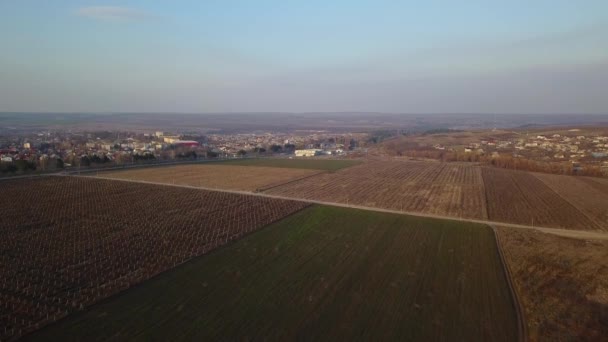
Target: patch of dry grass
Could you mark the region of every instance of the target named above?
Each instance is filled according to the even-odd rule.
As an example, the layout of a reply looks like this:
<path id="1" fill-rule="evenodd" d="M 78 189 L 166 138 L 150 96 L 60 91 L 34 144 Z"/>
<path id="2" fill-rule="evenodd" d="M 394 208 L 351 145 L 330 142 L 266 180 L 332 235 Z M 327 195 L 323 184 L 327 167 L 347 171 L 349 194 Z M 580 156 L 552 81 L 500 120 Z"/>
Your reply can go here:
<path id="1" fill-rule="evenodd" d="M 506 228 L 498 228 L 506 258 L 513 275 L 515 284 L 524 310 L 531 341 L 572 341 L 589 340 L 598 341 L 608 337 L 608 241 L 575 239 L 529 230 Z"/>
<path id="2" fill-rule="evenodd" d="M 320 170 L 266 167 L 227 165 L 210 164 L 208 165 L 182 165 L 166 167 L 125 170 L 103 173 L 103 177 L 146 181 L 170 184 L 184 185 L 233 190 L 253 191 L 270 187 L 321 172 Z"/>

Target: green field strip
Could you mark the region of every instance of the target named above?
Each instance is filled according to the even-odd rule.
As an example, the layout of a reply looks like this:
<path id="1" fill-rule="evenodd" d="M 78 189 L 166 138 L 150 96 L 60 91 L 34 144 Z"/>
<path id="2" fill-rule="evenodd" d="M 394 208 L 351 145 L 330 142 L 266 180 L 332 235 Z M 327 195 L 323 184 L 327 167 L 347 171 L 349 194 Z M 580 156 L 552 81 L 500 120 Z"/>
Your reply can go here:
<path id="1" fill-rule="evenodd" d="M 517 341 L 517 319 L 491 228 L 485 225 L 324 206 L 313 206 L 207 255 L 195 259 L 112 298 L 37 332 L 28 338 L 46 340 L 237 340 L 250 339 L 289 340 L 475 340 Z"/>

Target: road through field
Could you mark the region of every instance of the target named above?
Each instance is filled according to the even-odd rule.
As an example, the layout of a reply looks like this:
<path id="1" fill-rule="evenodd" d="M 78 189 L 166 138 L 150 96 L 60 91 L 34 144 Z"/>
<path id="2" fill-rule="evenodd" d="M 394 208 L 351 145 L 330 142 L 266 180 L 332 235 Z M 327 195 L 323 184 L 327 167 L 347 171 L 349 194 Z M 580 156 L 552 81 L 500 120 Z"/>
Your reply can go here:
<path id="1" fill-rule="evenodd" d="M 508 223 L 495 221 L 474 219 L 423 213 L 385 209 L 374 207 L 356 205 L 296 198 L 262 193 L 255 193 L 246 191 L 232 190 L 184 185 L 124 179 L 118 179 L 99 176 L 80 176 L 72 175 L 68 177 L 85 177 L 127 182 L 165 186 L 178 187 L 211 191 L 217 191 L 245 195 L 304 202 L 309 203 L 332 206 L 365 210 L 398 214 L 421 217 L 462 221 L 513 228 L 538 230 L 543 232 L 572 238 L 602 240 L 608 240 L 608 233 L 602 232 L 590 231 L 570 230 L 562 228 L 536 226 Z M 58 176 L 67 176 L 65 175 L 55 175 Z"/>

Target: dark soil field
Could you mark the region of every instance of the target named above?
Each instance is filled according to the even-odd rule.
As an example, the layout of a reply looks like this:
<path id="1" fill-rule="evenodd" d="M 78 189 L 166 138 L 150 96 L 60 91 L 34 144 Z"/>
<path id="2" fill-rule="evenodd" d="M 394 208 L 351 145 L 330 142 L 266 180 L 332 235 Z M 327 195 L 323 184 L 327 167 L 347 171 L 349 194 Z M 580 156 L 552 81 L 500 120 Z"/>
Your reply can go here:
<path id="1" fill-rule="evenodd" d="M 568 177 L 538 173 L 534 175 L 545 183 L 565 200 L 570 203 L 583 213 L 587 218 L 593 222 L 593 226 L 588 228 L 594 229 L 608 231 L 608 184 L 603 192 L 602 183 L 603 179 L 584 177 Z"/>
<path id="2" fill-rule="evenodd" d="M 3 181 L 1 185 L 0 207 L 4 209 L 0 218 L 0 340 L 14 338 L 45 325 L 137 284 L 190 259 L 208 252 L 306 207 L 305 203 L 199 190 L 73 177 L 48 177 L 44 178 Z"/>
<path id="3" fill-rule="evenodd" d="M 583 230 L 595 230 L 599 229 L 592 220 L 539 179 L 529 172 L 505 170 L 496 168 L 484 167 L 482 173 L 486 192 L 488 216 L 489 220 L 547 227 L 559 227 Z"/>
<path id="4" fill-rule="evenodd" d="M 586 183 L 595 188 L 599 191 L 603 192 L 607 197 L 608 195 L 608 179 L 604 178 L 581 177 L 580 180 Z"/>
<path id="5" fill-rule="evenodd" d="M 69 317 L 30 336 L 29 340 L 209 340 L 369 340 L 432 341 L 443 340 L 466 341 L 515 341 L 518 337 L 516 314 L 498 254 L 492 230 L 486 226 L 453 221 L 427 219 L 333 207 L 313 206 L 205 256 L 195 259 L 93 307 L 88 311 Z"/>

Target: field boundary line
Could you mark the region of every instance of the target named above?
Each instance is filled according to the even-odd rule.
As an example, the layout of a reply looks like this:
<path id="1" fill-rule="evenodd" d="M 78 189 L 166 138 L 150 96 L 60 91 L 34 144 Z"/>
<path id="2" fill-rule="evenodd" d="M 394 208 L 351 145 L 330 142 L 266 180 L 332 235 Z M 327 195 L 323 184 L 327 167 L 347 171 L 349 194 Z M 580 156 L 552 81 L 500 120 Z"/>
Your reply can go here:
<path id="1" fill-rule="evenodd" d="M 158 272 L 146 279 L 134 283 L 123 289 L 84 307 L 83 309 L 74 311 L 69 313 L 67 311 L 57 319 L 48 323 L 41 325 L 33 331 L 26 332 L 22 335 L 16 338 L 19 339 L 32 335 L 45 329 L 49 329 L 50 327 L 59 325 L 63 321 L 69 318 L 84 314 L 93 310 L 99 305 L 110 302 L 144 286 L 148 282 L 175 271 L 182 266 L 195 261 L 200 258 L 205 257 L 211 254 L 216 253 L 237 243 L 241 240 L 247 237 L 263 230 L 270 226 L 310 208 L 314 205 L 312 203 L 283 216 L 272 221 L 256 230 L 246 232 L 241 236 L 209 250 L 201 254 L 193 256 L 185 260 L 179 262 L 162 271 Z"/>
<path id="2" fill-rule="evenodd" d="M 608 233 L 600 231 L 584 231 L 553 227 L 532 226 L 520 224 L 468 218 L 462 218 L 451 216 L 446 216 L 417 212 L 403 211 L 365 206 L 323 201 L 282 196 L 265 193 L 236 190 L 226 190 L 215 188 L 155 182 L 137 180 L 110 178 L 111 177 L 76 175 L 53 175 L 59 177 L 79 177 L 114 181 L 127 182 L 164 186 L 177 187 L 200 190 L 230 193 L 253 196 L 296 201 L 316 204 L 330 206 L 356 209 L 420 217 L 474 223 L 485 225 L 495 225 L 503 227 L 535 230 L 556 235 L 582 239 L 592 239 L 608 240 Z"/>
<path id="3" fill-rule="evenodd" d="M 296 182 L 316 176 L 321 175 L 326 173 L 330 173 L 329 171 L 325 170 L 326 171 L 322 171 L 316 172 L 312 174 L 306 175 L 298 178 L 292 179 L 282 183 L 274 185 L 272 184 L 268 186 L 259 188 L 255 190 L 255 193 L 265 192 L 265 191 L 289 184 Z"/>
<path id="4" fill-rule="evenodd" d="M 107 167 L 92 168 L 80 169 L 76 168 L 64 169 L 61 173 L 72 175 L 79 175 L 82 173 L 96 173 L 108 171 L 108 172 L 124 170 L 141 169 L 168 166 L 191 165 L 217 163 L 234 160 L 263 159 L 258 157 L 243 157 L 241 158 L 209 159 L 203 158 L 191 160 L 176 161 L 160 162 L 144 163 L 124 164 Z"/>
<path id="5" fill-rule="evenodd" d="M 519 294 L 515 285 L 511 270 L 506 259 L 500 237 L 496 228 L 494 225 L 489 225 L 494 234 L 496 244 L 499 257 L 501 261 L 503 272 L 505 276 L 510 293 L 511 293 L 512 303 L 515 309 L 518 323 L 518 333 L 520 342 L 529 342 L 527 324 L 524 310 L 522 306 Z"/>
<path id="6" fill-rule="evenodd" d="M 603 231 L 605 231 L 606 227 L 602 226 L 598 223 L 596 218 L 592 217 L 586 212 L 580 209 L 573 203 L 569 200 L 567 196 L 564 196 L 558 192 L 558 191 L 548 184 L 540 177 L 539 177 L 537 173 L 531 173 L 534 177 L 540 181 L 548 188 L 557 196 L 564 200 L 565 202 L 585 217 L 597 228 Z M 581 180 L 576 180 L 579 181 Z"/>
<path id="7" fill-rule="evenodd" d="M 484 171 L 483 167 L 479 167 L 480 176 L 481 180 L 481 184 L 483 192 L 485 212 L 485 219 L 490 220 L 489 205 L 487 190 L 486 183 L 484 176 Z"/>

